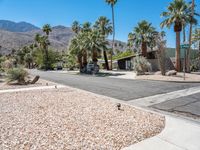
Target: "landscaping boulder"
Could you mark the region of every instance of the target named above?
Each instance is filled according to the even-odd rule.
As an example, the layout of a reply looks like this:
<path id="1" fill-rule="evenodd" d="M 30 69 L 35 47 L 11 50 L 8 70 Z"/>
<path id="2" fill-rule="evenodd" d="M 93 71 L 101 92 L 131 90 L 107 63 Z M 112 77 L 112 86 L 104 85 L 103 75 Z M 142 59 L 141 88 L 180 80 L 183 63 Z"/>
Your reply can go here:
<path id="1" fill-rule="evenodd" d="M 177 71 L 173 70 L 171 70 L 167 72 L 166 75 L 167 76 L 176 76 L 177 75 Z"/>

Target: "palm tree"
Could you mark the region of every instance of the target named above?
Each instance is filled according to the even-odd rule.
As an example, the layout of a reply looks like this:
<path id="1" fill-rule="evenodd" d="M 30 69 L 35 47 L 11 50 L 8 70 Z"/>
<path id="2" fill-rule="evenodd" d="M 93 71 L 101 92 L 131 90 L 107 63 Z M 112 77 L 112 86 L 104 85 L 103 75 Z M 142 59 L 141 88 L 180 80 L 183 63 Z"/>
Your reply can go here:
<path id="1" fill-rule="evenodd" d="M 76 37 L 72 39 L 70 45 L 69 49 L 70 53 L 70 55 L 75 56 L 77 56 L 77 58 L 79 65 L 80 73 L 83 67 L 82 55 L 83 57 L 82 52 L 82 50 L 80 40 L 80 38 Z"/>
<path id="2" fill-rule="evenodd" d="M 80 32 L 81 28 L 81 27 L 78 21 L 74 21 L 72 25 L 72 31 L 77 34 Z"/>
<path id="3" fill-rule="evenodd" d="M 187 15 L 188 6 L 185 0 L 173 0 L 175 1 L 171 2 L 167 8 L 167 11 L 162 13 L 161 16 L 166 18 L 161 24 L 162 29 L 165 26 L 169 28 L 173 25 L 174 27 L 174 31 L 176 34 L 176 69 L 177 71 L 181 71 L 180 62 L 180 33 L 182 30 L 183 26 L 185 23 L 187 19 L 188 13 Z"/>
<path id="4" fill-rule="evenodd" d="M 92 54 L 92 60 L 95 66 L 97 66 L 98 59 L 97 59 L 102 50 L 103 50 L 107 47 L 108 43 L 105 39 L 104 41 L 104 37 L 102 37 L 98 30 L 95 30 L 95 29 L 91 31 L 88 36 L 88 40 L 87 42 L 89 49 Z"/>
<path id="5" fill-rule="evenodd" d="M 111 59 L 111 71 L 112 69 L 112 56 L 114 51 L 115 45 L 115 19 L 114 6 L 116 5 L 117 1 L 118 0 L 106 0 L 106 3 L 110 5 L 112 10 L 112 17 L 113 31 L 113 39 L 112 44 Z"/>
<path id="6" fill-rule="evenodd" d="M 191 8 L 189 12 L 190 14 L 189 20 L 190 24 L 189 35 L 189 47 L 187 51 L 187 59 L 186 63 L 187 61 L 186 68 L 187 72 L 190 72 L 190 58 L 191 48 L 192 42 L 192 38 L 193 24 L 197 24 L 197 20 L 194 19 L 195 12 L 194 7 L 195 9 L 195 0 L 192 0 Z"/>
<path id="7" fill-rule="evenodd" d="M 144 20 L 140 22 L 139 22 L 137 26 L 134 28 L 133 33 L 129 33 L 129 42 L 133 42 L 136 47 L 141 46 L 142 56 L 147 57 L 147 48 L 149 44 L 150 40 L 151 42 L 152 33 L 155 32 L 155 28 L 151 26 L 153 25 L 152 24 Z"/>
<path id="8" fill-rule="evenodd" d="M 40 34 L 36 34 L 35 37 L 35 41 L 38 48 L 42 51 L 43 57 L 45 68 L 47 71 L 49 69 L 48 54 L 48 47 L 50 44 L 49 39 L 48 41 L 48 36 L 41 36 Z"/>
<path id="9" fill-rule="evenodd" d="M 110 20 L 103 16 L 101 16 L 96 22 L 94 26 L 95 29 L 99 31 L 101 35 L 104 39 L 105 41 L 106 39 L 108 36 L 108 35 L 112 33 L 112 23 L 111 25 Z M 106 66 L 106 69 L 109 70 L 109 65 L 106 51 L 104 48 L 103 53 Z"/>
<path id="10" fill-rule="evenodd" d="M 49 58 L 48 49 L 48 45 L 50 45 L 50 41 L 49 43 L 48 39 L 50 32 L 52 32 L 51 26 L 48 24 L 47 24 L 43 26 L 43 32 L 47 33 L 46 34 L 46 37 L 42 37 L 43 41 L 43 44 L 45 43 L 45 48 L 45 50 L 44 48 L 46 58 L 45 63 L 46 70 L 48 70 L 50 66 L 49 65 Z M 46 44 L 45 42 L 46 42 L 47 42 Z"/>
<path id="11" fill-rule="evenodd" d="M 43 33 L 44 31 L 48 37 L 51 31 L 52 32 L 51 26 L 48 24 L 46 24 L 44 25 L 42 31 L 43 29 Z"/>

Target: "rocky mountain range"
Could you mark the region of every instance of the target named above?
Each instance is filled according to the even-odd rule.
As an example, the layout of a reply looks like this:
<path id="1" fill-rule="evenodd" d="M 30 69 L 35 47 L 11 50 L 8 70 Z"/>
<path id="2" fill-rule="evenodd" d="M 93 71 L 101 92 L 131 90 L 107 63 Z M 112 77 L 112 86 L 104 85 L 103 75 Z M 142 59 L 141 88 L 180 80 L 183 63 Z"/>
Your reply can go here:
<path id="1" fill-rule="evenodd" d="M 16 50 L 20 49 L 24 46 L 31 44 L 34 42 L 34 38 L 36 34 L 36 33 L 43 34 L 42 30 L 40 28 L 33 25 L 29 23 L 23 22 L 16 23 L 11 21 L 4 20 L 0 20 L 0 54 L 9 54 L 13 49 Z M 62 51 L 67 50 L 67 48 L 71 39 L 73 38 L 74 34 L 70 27 L 67 27 L 59 25 L 52 28 L 52 32 L 50 34 L 49 39 L 50 37 L 51 47 L 52 49 L 58 51 Z M 126 43 L 117 40 L 116 45 L 117 49 L 118 49 L 123 51 L 126 47 Z"/>

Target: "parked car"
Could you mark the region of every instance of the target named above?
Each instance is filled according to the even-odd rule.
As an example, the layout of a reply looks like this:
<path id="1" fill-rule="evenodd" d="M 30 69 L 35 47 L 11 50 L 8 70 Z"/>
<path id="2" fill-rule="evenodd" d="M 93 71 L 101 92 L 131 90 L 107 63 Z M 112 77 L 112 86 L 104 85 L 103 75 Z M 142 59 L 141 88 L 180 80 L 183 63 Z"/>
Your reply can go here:
<path id="1" fill-rule="evenodd" d="M 89 63 L 87 66 L 87 73 L 95 74 L 99 72 L 99 67 L 100 69 L 99 65 L 95 65 L 94 63 Z"/>
<path id="2" fill-rule="evenodd" d="M 57 63 L 56 69 L 58 70 L 62 70 L 63 68 L 63 64 L 64 63 L 61 62 Z"/>

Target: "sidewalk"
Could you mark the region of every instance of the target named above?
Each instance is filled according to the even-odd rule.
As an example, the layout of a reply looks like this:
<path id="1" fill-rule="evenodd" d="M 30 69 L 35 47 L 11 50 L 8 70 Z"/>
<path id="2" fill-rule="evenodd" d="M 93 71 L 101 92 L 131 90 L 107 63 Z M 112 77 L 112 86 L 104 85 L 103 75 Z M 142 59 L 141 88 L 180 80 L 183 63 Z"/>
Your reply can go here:
<path id="1" fill-rule="evenodd" d="M 166 125 L 164 131 L 158 135 L 152 138 L 148 139 L 136 144 L 129 147 L 122 149 L 125 150 L 200 150 L 200 124 L 198 124 L 194 122 L 169 116 L 165 116 L 166 118 Z"/>

